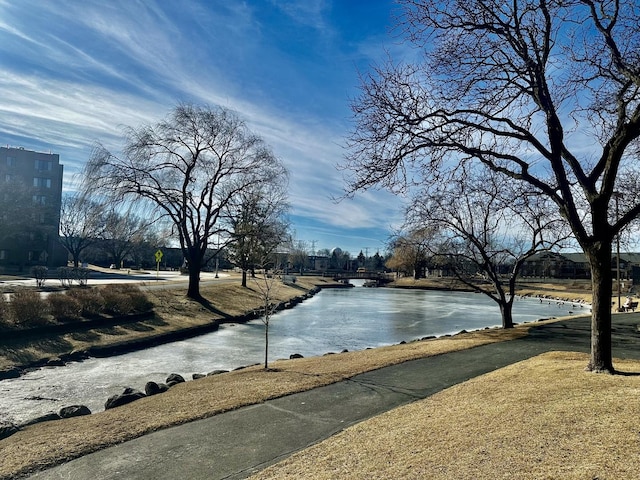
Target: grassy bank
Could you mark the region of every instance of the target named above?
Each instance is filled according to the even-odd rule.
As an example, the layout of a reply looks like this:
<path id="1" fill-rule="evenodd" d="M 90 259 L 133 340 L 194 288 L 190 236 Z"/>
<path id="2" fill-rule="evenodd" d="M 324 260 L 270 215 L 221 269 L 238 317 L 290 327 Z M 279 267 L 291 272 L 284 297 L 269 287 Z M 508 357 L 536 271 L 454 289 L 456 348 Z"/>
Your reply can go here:
<path id="1" fill-rule="evenodd" d="M 510 479 L 637 479 L 640 467 L 636 396 L 640 385 L 640 361 L 617 361 L 616 366 L 627 375 L 602 375 L 585 372 L 588 355 L 563 352 L 552 352 L 504 368 L 447 389 L 428 398 L 393 410 L 358 424 L 253 476 L 252 480 L 317 479 L 347 478 L 352 479 L 475 479 L 479 480 Z"/>
<path id="2" fill-rule="evenodd" d="M 599 376 L 582 371 L 587 360 L 583 355 L 560 353 L 546 355 L 479 377 L 422 401 L 364 422 L 259 474 L 257 478 L 517 478 L 633 478 L 640 466 L 636 452 L 638 447 L 636 413 L 630 400 L 640 388 L 640 362 L 618 361 L 616 367 L 633 375 Z M 128 405 L 88 416 L 32 425 L 0 442 L 3 458 L 0 464 L 0 479 L 14 478 L 162 428 L 349 378 L 359 373 L 410 360 L 527 335 L 528 325 L 521 325 L 510 331 L 490 330 L 363 351 L 273 363 L 274 372 L 255 367 L 177 385 L 162 395 L 143 399 Z M 260 305 L 259 294 L 235 284 L 224 284 L 203 292 L 219 312 L 187 300 L 180 291 L 164 290 L 150 293 L 160 318 L 166 319 L 166 328 L 178 328 L 226 315 L 233 315 Z M 531 291 L 532 295 L 576 299 L 580 289 L 550 287 Z M 296 285 L 278 293 L 282 300 L 291 299 L 320 280 L 301 278 Z M 110 339 L 113 333 L 97 332 L 98 338 Z"/>
<path id="3" fill-rule="evenodd" d="M 10 340 L 10 332 L 5 332 L 6 341 L 0 344 L 0 370 L 6 370 L 12 367 L 41 363 L 74 352 L 86 351 L 90 349 L 124 346 L 134 347 L 135 342 L 157 339 L 170 339 L 172 334 L 209 326 L 214 327 L 221 322 L 230 321 L 262 306 L 263 300 L 257 287 L 249 284 L 249 288 L 241 287 L 239 278 L 224 283 L 204 285 L 200 291 L 208 302 L 204 304 L 185 298 L 185 288 L 168 284 L 161 288 L 143 288 L 146 297 L 153 305 L 154 316 L 135 322 L 123 321 L 122 324 L 92 329 L 80 329 L 75 332 L 43 337 L 27 338 L 14 341 Z M 303 295 L 318 286 L 325 286 L 334 284 L 333 280 L 320 277 L 301 277 L 292 285 L 278 284 L 272 293 L 272 302 L 288 302 Z"/>
<path id="4" fill-rule="evenodd" d="M 553 281 L 545 280 L 531 280 L 523 279 L 517 284 L 516 294 L 522 296 L 541 297 L 565 301 L 591 303 L 592 298 L 591 287 L 591 282 L 588 280 L 557 280 Z M 439 277 L 425 278 L 416 280 L 409 277 L 396 279 L 390 286 L 405 288 L 443 289 L 456 290 L 469 290 L 469 288 L 454 278 L 437 278 Z"/>
<path id="5" fill-rule="evenodd" d="M 150 432 L 285 395 L 340 381 L 360 373 L 418 358 L 519 337 L 526 334 L 527 328 L 523 326 L 508 331 L 493 330 L 464 334 L 437 340 L 429 340 L 388 347 L 310 358 L 272 362 L 273 370 L 267 371 L 260 367 L 253 367 L 179 384 L 161 395 L 148 397 L 127 405 L 87 416 L 34 424 L 0 441 L 3 457 L 0 463 L 0 479 L 7 480 L 23 474 L 41 469 Z"/>

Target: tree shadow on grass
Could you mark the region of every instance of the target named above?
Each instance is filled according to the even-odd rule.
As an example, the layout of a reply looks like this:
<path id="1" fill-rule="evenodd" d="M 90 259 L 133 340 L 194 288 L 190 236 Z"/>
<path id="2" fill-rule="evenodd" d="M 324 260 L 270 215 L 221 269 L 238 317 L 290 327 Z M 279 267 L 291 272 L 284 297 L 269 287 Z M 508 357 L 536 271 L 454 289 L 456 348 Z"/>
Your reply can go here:
<path id="1" fill-rule="evenodd" d="M 169 325 L 169 323 L 162 318 L 155 314 L 152 318 L 144 320 L 143 322 L 138 322 L 141 324 L 148 325 L 156 327 Z"/>
<path id="2" fill-rule="evenodd" d="M 111 327 L 107 327 L 103 328 L 95 329 L 95 333 L 96 332 L 103 335 L 118 336 L 125 335 L 127 332 L 123 330 L 120 326 L 115 326 Z"/>
<path id="3" fill-rule="evenodd" d="M 90 330 L 82 332 L 75 332 L 68 334 L 73 340 L 81 342 L 85 342 L 89 343 L 98 341 L 100 339 L 100 335 L 99 335 L 93 331 Z"/>
<path id="4" fill-rule="evenodd" d="M 123 325 L 121 327 L 126 330 L 130 331 L 141 332 L 148 332 L 155 331 L 155 328 L 142 322 L 137 322 L 135 323 Z"/>
<path id="5" fill-rule="evenodd" d="M 214 314 L 218 315 L 224 319 L 229 319 L 233 318 L 233 316 L 216 308 L 209 300 L 201 296 L 199 299 L 195 300 L 207 310 Z"/>
<path id="6" fill-rule="evenodd" d="M 56 356 L 73 350 L 73 345 L 68 341 L 61 337 L 55 337 L 36 341 L 20 342 L 16 342 L 2 349 L 3 356 L 12 362 L 17 365 L 26 365 L 41 360 L 44 356 Z"/>
<path id="7" fill-rule="evenodd" d="M 613 373 L 613 374 L 618 376 L 633 377 L 640 376 L 640 372 L 627 372 L 616 370 Z"/>

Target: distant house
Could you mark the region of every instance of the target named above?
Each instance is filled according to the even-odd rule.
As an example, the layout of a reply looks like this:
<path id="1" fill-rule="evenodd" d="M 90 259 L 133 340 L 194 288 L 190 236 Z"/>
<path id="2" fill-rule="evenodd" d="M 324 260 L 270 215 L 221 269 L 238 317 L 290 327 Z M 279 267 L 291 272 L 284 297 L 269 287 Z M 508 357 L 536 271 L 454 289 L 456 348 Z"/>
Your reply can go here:
<path id="1" fill-rule="evenodd" d="M 329 257 L 325 256 L 309 255 L 309 261 L 311 266 L 311 270 L 319 272 L 326 272 L 329 268 L 330 261 Z"/>
<path id="2" fill-rule="evenodd" d="M 529 277 L 557 278 L 562 279 L 585 279 L 590 278 L 590 269 L 589 264 L 584 253 L 564 253 L 542 252 L 532 256 L 524 262 L 521 272 L 522 276 Z M 640 253 L 620 253 L 620 278 L 625 280 L 634 279 L 634 283 L 640 283 Z M 617 274 L 617 258 L 614 253 L 611 260 L 611 266 L 615 278 Z"/>
<path id="3" fill-rule="evenodd" d="M 52 267 L 66 264 L 66 252 L 58 240 L 62 188 L 63 166 L 59 161 L 59 155 L 55 154 L 31 151 L 20 148 L 0 147 L 0 270 L 20 270 L 37 264 Z"/>

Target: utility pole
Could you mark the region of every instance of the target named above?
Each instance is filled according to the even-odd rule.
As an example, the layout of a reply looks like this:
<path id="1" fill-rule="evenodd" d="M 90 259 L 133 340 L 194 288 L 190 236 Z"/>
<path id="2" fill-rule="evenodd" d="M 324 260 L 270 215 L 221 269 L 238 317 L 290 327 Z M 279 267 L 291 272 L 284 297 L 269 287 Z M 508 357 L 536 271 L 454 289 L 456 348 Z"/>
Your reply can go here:
<path id="1" fill-rule="evenodd" d="M 618 306 L 617 311 L 620 312 L 621 310 L 621 295 L 620 262 L 620 232 L 616 236 L 616 264 L 617 286 L 617 298 Z M 614 192 L 615 203 L 616 217 L 616 223 L 619 218 L 619 197 L 622 195 L 618 192 Z"/>

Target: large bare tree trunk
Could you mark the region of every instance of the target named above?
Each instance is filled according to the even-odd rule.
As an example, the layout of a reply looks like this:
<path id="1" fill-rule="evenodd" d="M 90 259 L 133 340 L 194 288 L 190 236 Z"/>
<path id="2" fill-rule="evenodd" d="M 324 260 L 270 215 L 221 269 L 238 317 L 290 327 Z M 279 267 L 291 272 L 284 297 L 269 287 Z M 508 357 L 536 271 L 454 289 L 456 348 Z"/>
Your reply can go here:
<path id="1" fill-rule="evenodd" d="M 591 355 L 587 370 L 595 372 L 613 373 L 611 331 L 612 318 L 611 307 L 612 289 L 611 252 L 611 245 L 607 242 L 603 242 L 590 249 L 584 249 L 590 263 L 592 280 L 592 308 L 591 331 Z"/>
<path id="2" fill-rule="evenodd" d="M 187 293 L 187 297 L 194 300 L 200 301 L 202 298 L 199 287 L 200 283 L 200 274 L 201 266 L 199 262 L 197 264 L 189 262 L 188 270 L 189 274 L 189 280 Z"/>
<path id="3" fill-rule="evenodd" d="M 502 328 L 507 329 L 514 327 L 512 309 L 513 311 L 513 302 L 508 301 L 506 302 L 502 302 L 499 304 L 501 313 L 502 321 Z"/>

